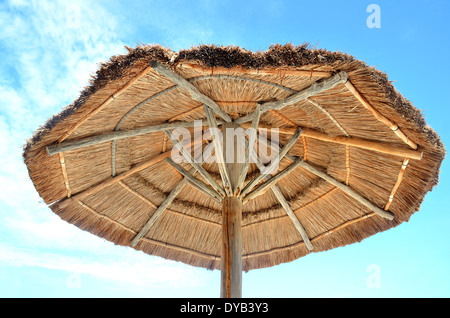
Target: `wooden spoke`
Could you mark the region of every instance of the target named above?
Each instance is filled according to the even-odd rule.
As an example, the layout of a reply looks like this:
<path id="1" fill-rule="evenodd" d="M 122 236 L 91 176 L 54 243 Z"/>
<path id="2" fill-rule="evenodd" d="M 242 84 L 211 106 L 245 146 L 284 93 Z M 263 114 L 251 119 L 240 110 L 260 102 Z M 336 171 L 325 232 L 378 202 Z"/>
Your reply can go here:
<path id="1" fill-rule="evenodd" d="M 270 178 L 258 187 L 249 193 L 243 198 L 243 202 L 245 203 L 250 200 L 262 194 L 275 184 L 280 180 L 286 176 L 291 172 L 297 168 L 303 160 L 300 158 L 296 158 L 293 163 L 286 168 Z"/>
<path id="2" fill-rule="evenodd" d="M 297 230 L 301 236 L 306 245 L 309 250 L 313 250 L 313 246 L 304 228 L 298 219 L 291 207 L 288 201 L 284 196 L 278 186 L 275 183 L 271 188 L 272 191 L 281 205 L 284 209 L 291 220 L 294 226 Z M 256 164 L 259 170 L 263 172 L 266 168 L 257 157 L 256 160 Z M 270 180 L 270 175 L 265 175 L 265 180 Z"/>
<path id="3" fill-rule="evenodd" d="M 341 144 L 369 150 L 392 155 L 404 158 L 406 157 L 411 159 L 422 160 L 423 152 L 419 150 L 415 150 L 388 144 L 363 139 L 355 137 L 332 136 L 307 128 L 303 128 L 302 137 L 307 137 L 319 140 Z M 283 128 L 279 128 L 278 131 L 281 134 L 294 134 L 298 128 L 288 127 Z M 274 127 L 265 125 L 260 125 L 257 129 L 270 129 Z M 247 122 L 240 125 L 245 128 L 251 127 Z"/>
<path id="4" fill-rule="evenodd" d="M 261 114 L 269 110 L 278 110 L 290 105 L 294 104 L 307 98 L 332 88 L 341 83 L 345 83 L 347 81 L 348 77 L 346 72 L 341 72 L 333 76 L 322 81 L 313 83 L 312 85 L 305 89 L 286 98 L 287 99 L 271 102 L 266 102 L 261 105 Z M 256 114 L 252 113 L 236 120 L 235 122 L 239 124 L 246 122 L 251 121 Z"/>
<path id="5" fill-rule="evenodd" d="M 210 108 L 219 116 L 228 122 L 232 121 L 231 117 L 220 108 L 215 101 L 214 101 L 209 97 L 199 92 L 197 88 L 191 83 L 182 77 L 178 74 L 170 70 L 157 61 L 151 61 L 150 66 L 159 73 L 171 80 L 180 87 L 189 93 L 192 99 L 196 100 L 206 105 Z"/>
<path id="6" fill-rule="evenodd" d="M 170 157 L 166 157 L 164 160 L 167 162 L 176 170 L 186 178 L 187 178 L 192 185 L 202 192 L 208 195 L 214 199 L 215 201 L 221 203 L 222 199 L 221 195 L 215 190 L 206 184 L 202 181 L 193 176 L 191 173 L 186 170 L 180 165 L 174 162 Z"/>
<path id="7" fill-rule="evenodd" d="M 233 196 L 231 182 L 225 163 L 225 159 L 222 146 L 221 139 L 218 133 L 219 131 L 216 119 L 214 115 L 210 109 L 204 104 L 205 111 L 213 138 L 215 153 L 216 162 L 217 162 L 225 191 L 228 196 Z"/>
<path id="8" fill-rule="evenodd" d="M 253 189 L 259 182 L 263 180 L 265 175 L 271 174 L 274 169 L 278 166 L 280 162 L 285 156 L 292 147 L 297 141 L 302 133 L 302 129 L 300 127 L 294 134 L 288 142 L 284 145 L 282 149 L 276 157 L 274 161 L 259 175 L 249 182 L 244 188 L 241 193 L 241 197 L 243 197 Z"/>
<path id="9" fill-rule="evenodd" d="M 361 94 L 349 80 L 344 84 L 347 88 L 354 96 L 366 109 L 370 111 L 373 116 L 379 121 L 383 123 L 389 127 L 399 138 L 413 149 L 417 149 L 418 145 L 413 141 L 408 138 L 400 129 L 398 125 L 377 111 Z"/>
<path id="10" fill-rule="evenodd" d="M 250 161 L 251 154 L 250 151 L 252 151 L 256 140 L 257 134 L 257 130 L 259 123 L 261 111 L 260 110 L 260 106 L 258 105 L 255 111 L 255 115 L 250 129 L 250 135 L 248 139 L 245 144 L 245 153 L 244 164 L 241 169 L 240 172 L 236 187 L 234 190 L 235 195 L 238 195 L 241 190 L 248 172 Z"/>
<path id="11" fill-rule="evenodd" d="M 180 145 L 179 141 L 174 138 L 172 134 L 169 130 L 164 130 L 164 132 L 169 138 L 177 149 L 179 149 L 183 156 L 193 168 L 203 176 L 206 180 L 221 196 L 221 197 L 225 197 L 226 196 L 224 191 L 220 186 L 202 166 L 193 160 L 189 151 L 185 148 Z"/>
<path id="12" fill-rule="evenodd" d="M 337 187 L 338 188 L 360 203 L 367 207 L 379 215 L 390 220 L 394 220 L 394 215 L 392 212 L 384 210 L 375 205 L 358 193 L 352 189 L 348 186 L 342 183 L 331 176 L 321 171 L 309 164 L 302 160 L 299 162 L 299 166 L 307 170 Z M 296 157 L 289 155 L 284 156 L 291 161 L 295 162 L 298 160 Z M 260 139 L 260 142 L 268 143 L 264 139 Z"/>
<path id="13" fill-rule="evenodd" d="M 170 193 L 153 214 L 144 226 L 131 242 L 131 246 L 135 247 L 142 238 L 143 238 L 153 225 L 159 218 L 165 210 L 166 210 L 176 197 L 185 187 L 189 182 L 188 178 L 184 177 Z M 205 152 L 211 154 L 211 151 L 206 152 L 207 148 L 211 148 L 212 144 L 208 144 L 205 148 Z M 192 175 L 194 175 L 196 171 L 192 171 Z M 197 159 L 199 158 L 194 158 Z"/>
<path id="14" fill-rule="evenodd" d="M 78 140 L 70 141 L 66 141 L 59 144 L 51 145 L 46 147 L 47 152 L 50 156 L 54 154 L 77 149 L 90 146 L 109 141 L 132 137 L 154 132 L 185 127 L 193 127 L 195 123 L 193 122 L 173 122 L 169 123 L 165 123 L 157 125 L 147 126 L 135 129 L 130 130 L 116 131 L 104 134 L 97 135 L 83 138 Z M 206 124 L 206 122 L 202 122 L 202 126 Z"/>

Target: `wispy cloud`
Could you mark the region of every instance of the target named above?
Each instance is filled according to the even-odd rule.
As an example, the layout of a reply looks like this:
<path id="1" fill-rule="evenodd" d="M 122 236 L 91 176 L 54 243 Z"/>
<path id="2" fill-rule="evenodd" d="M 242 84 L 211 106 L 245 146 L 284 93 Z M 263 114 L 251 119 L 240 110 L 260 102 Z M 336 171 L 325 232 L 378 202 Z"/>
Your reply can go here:
<path id="1" fill-rule="evenodd" d="M 22 108 L 26 107 L 28 118 L 23 116 L 16 122 L 27 123 L 31 120 L 30 115 L 36 115 L 44 110 L 47 115 L 60 108 L 74 99 L 82 87 L 88 83 L 89 76 L 95 72 L 98 63 L 108 58 L 112 55 L 123 52 L 123 44 L 118 37 L 119 30 L 112 15 L 95 2 L 85 1 L 28 1 L 24 3 L 16 1 L 11 1 L 3 4 L 0 8 L 0 27 L 2 31 L 0 39 L 3 48 L 1 57 L 9 62 L 4 66 L 7 72 L 2 72 L 0 83 L 4 91 L 11 93 L 7 88 L 12 88 L 20 99 L 14 99 L 15 104 L 8 107 L 3 103 L 2 110 Z"/>
<path id="2" fill-rule="evenodd" d="M 10 266 L 19 267 L 32 267 L 63 271 L 67 272 L 69 284 L 71 275 L 87 275 L 102 279 L 111 281 L 117 284 L 126 284 L 128 288 L 138 289 L 144 287 L 155 287 L 162 284 L 177 288 L 188 287 L 195 287 L 202 284 L 202 275 L 199 273 L 201 269 L 196 270 L 188 267 L 154 258 L 150 258 L 140 253 L 124 250 L 118 253 L 112 254 L 103 253 L 100 257 L 95 258 L 86 256 L 76 257 L 61 253 L 37 251 L 33 249 L 19 248 L 0 243 L 0 263 L 5 263 Z"/>
<path id="3" fill-rule="evenodd" d="M 114 8 L 114 2 L 90 1 L 27 1 L 12 0 L 0 3 L 0 75 L 0 189 L 0 263 L 11 267 L 23 266 L 52 269 L 89 275 L 139 287 L 143 284 L 162 284 L 192 286 L 199 284 L 201 278 L 195 268 L 152 257 L 125 247 L 118 247 L 64 222 L 51 212 L 39 198 L 30 180 L 22 158 L 22 147 L 28 137 L 52 115 L 74 100 L 98 68 L 98 64 L 108 59 L 113 55 L 124 53 L 124 44 L 121 39 L 122 29 L 114 15 L 104 4 L 108 3 Z"/>
<path id="4" fill-rule="evenodd" d="M 9 189 L 0 193 L 1 211 L 3 215 L 11 215 L 11 209 L 20 207 L 29 209 L 31 204 L 39 201 L 29 179 L 25 166 L 22 161 L 22 146 L 32 133 L 52 115 L 71 102 L 88 83 L 90 75 L 94 73 L 98 63 L 123 50 L 123 45 L 118 36 L 117 26 L 112 15 L 96 3 L 88 1 L 24 1 L 13 0 L 0 3 L 0 60 L 0 122 L 0 182 L 2 189 Z"/>

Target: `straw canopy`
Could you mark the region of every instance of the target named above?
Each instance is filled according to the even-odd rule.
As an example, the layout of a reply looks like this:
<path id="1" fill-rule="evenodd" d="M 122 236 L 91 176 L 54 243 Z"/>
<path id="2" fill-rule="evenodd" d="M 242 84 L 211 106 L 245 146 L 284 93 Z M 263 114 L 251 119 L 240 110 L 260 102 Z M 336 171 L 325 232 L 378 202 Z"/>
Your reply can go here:
<path id="1" fill-rule="evenodd" d="M 221 269 L 223 209 L 222 202 L 226 197 L 237 197 L 242 203 L 242 269 L 246 271 L 292 261 L 313 252 L 319 252 L 354 243 L 407 221 L 419 208 L 427 192 L 437 184 L 440 165 L 446 152 L 438 136 L 425 122 L 419 110 L 397 92 L 385 74 L 346 54 L 290 45 L 274 45 L 264 52 L 251 52 L 238 47 L 201 46 L 177 52 L 157 45 L 128 48 L 128 54 L 113 57 L 101 66 L 91 83 L 74 102 L 40 128 L 24 147 L 24 159 L 35 187 L 45 202 L 62 219 L 118 245 L 130 246 L 149 254 L 209 269 Z M 246 145 L 256 151 L 268 145 L 279 153 L 278 166 L 269 174 L 260 174 L 268 165 L 270 154 L 255 161 L 248 160 L 249 152 L 245 152 L 245 161 L 233 180 L 224 164 L 214 161 L 197 161 L 196 149 L 219 157 L 221 150 L 221 138 L 217 135 L 226 125 L 257 130 L 256 141 L 247 139 Z M 174 133 L 180 127 L 194 136 L 196 123 L 201 123 L 201 138 L 194 139 L 181 150 L 182 162 L 174 160 L 172 149 L 180 137 Z M 279 128 L 276 142 L 273 128 Z"/>

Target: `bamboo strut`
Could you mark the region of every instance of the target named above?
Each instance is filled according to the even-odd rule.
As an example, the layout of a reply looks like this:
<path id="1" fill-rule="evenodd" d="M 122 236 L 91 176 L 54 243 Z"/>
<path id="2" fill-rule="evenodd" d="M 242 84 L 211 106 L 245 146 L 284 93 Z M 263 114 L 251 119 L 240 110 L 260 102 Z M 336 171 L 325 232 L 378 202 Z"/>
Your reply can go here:
<path id="1" fill-rule="evenodd" d="M 310 205 L 311 205 L 321 200 L 335 192 L 335 191 L 339 189 L 336 187 L 334 187 L 331 189 L 319 196 L 296 209 L 294 212 L 297 213 Z"/>
<path id="2" fill-rule="evenodd" d="M 349 145 L 346 145 L 346 179 L 345 184 L 348 185 L 350 176 L 350 158 L 349 149 Z"/>
<path id="3" fill-rule="evenodd" d="M 221 226 L 221 224 L 213 221 L 202 218 L 197 217 L 184 213 L 166 208 L 166 210 L 165 211 L 173 214 L 187 218 L 201 222 L 203 222 L 216 226 Z M 153 208 L 157 210 L 158 206 L 136 191 L 132 189 L 126 184 L 122 181 L 118 183 L 131 194 L 132 194 Z M 167 200 L 169 196 L 164 199 Z"/>
<path id="4" fill-rule="evenodd" d="M 305 169 L 332 184 L 353 198 L 379 215 L 390 220 L 394 219 L 394 215 L 392 212 L 383 210 L 378 207 L 356 192 L 348 186 L 335 179 L 329 175 L 319 170 L 305 162 L 295 157 L 290 155 L 284 156 L 291 161 L 297 162 L 299 166 Z M 268 145 L 266 141 L 262 137 L 258 140 Z"/>
<path id="5" fill-rule="evenodd" d="M 171 192 L 161 205 L 158 207 L 144 226 L 140 231 L 133 239 L 130 244 L 133 248 L 138 244 L 142 237 L 146 235 L 146 234 L 167 208 L 171 204 L 175 198 L 181 191 L 188 182 L 186 178 L 183 178 Z"/>
<path id="6" fill-rule="evenodd" d="M 215 152 L 215 158 L 218 165 L 220 174 L 222 179 L 225 191 L 228 196 L 233 196 L 231 182 L 225 163 L 225 159 L 220 137 L 218 133 L 218 128 L 217 124 L 216 119 L 211 109 L 204 105 L 205 112 L 208 120 L 211 132 L 213 137 L 213 141 Z"/>
<path id="7" fill-rule="evenodd" d="M 281 100 L 268 102 L 261 104 L 261 112 L 263 113 L 270 110 L 278 110 L 282 109 L 287 106 L 294 104 L 314 95 L 321 93 L 334 87 L 339 84 L 346 82 L 348 78 L 347 73 L 341 72 L 337 74 L 320 82 L 316 82 L 311 85 L 303 90 L 291 95 L 285 99 Z M 234 122 L 241 124 L 252 120 L 254 115 L 255 114 L 250 114 L 239 118 Z"/>
<path id="8" fill-rule="evenodd" d="M 306 161 L 307 161 L 307 152 L 308 154 L 307 148 L 307 144 L 305 136 L 303 134 L 302 138 L 303 148 L 303 160 Z"/>
<path id="9" fill-rule="evenodd" d="M 354 137 L 332 136 L 303 127 L 302 136 L 312 138 L 319 140 L 341 144 L 388 154 L 401 157 L 407 157 L 412 159 L 421 160 L 423 155 L 423 151 L 414 150 L 377 142 Z M 277 128 L 279 133 L 286 134 L 293 134 L 298 128 L 286 127 L 284 128 Z M 272 129 L 272 126 L 260 125 L 257 129 Z M 249 127 L 248 123 L 244 123 L 240 125 L 245 128 Z"/>
<path id="10" fill-rule="evenodd" d="M 398 125 L 378 112 L 361 94 L 354 86 L 349 80 L 344 84 L 347 88 L 366 109 L 370 111 L 375 118 L 386 125 L 403 141 L 413 149 L 417 149 L 418 145 L 407 137 L 400 129 Z"/>
<path id="11" fill-rule="evenodd" d="M 169 206 L 180 192 L 183 190 L 190 180 L 185 176 L 170 193 L 163 202 L 156 210 L 144 226 L 136 236 L 130 243 L 134 248 L 138 243 L 146 234 L 163 213 Z M 211 148 L 212 144 L 208 144 L 205 148 Z M 192 171 L 195 169 L 191 169 L 193 174 L 198 171 Z M 146 202 L 151 203 L 150 201 L 146 200 Z M 210 154 L 212 152 L 206 152 Z"/>
<path id="12" fill-rule="evenodd" d="M 142 240 L 150 243 L 155 245 L 164 247 L 178 251 L 190 254 L 211 260 L 216 260 L 220 258 L 215 255 L 208 254 L 193 250 L 188 248 L 175 245 L 150 239 L 143 237 Z M 104 219 L 118 226 L 131 233 L 136 235 L 137 232 L 121 223 L 114 220 L 109 217 L 98 212 L 93 209 L 82 202 L 78 200 L 78 204 L 84 208 L 91 213 L 102 219 Z"/>
<path id="13" fill-rule="evenodd" d="M 153 208 L 157 209 L 158 207 L 153 202 L 149 200 L 145 197 L 132 189 L 126 184 L 122 181 L 117 182 L 125 189 L 129 192 L 131 193 L 140 199 L 144 202 L 151 206 Z"/>
<path id="14" fill-rule="evenodd" d="M 135 232 L 124 225 L 117 221 L 111 218 L 96 211 L 81 201 L 77 201 L 78 204 L 93 214 L 102 219 L 105 219 L 114 224 L 117 225 L 126 230 Z"/>
<path id="15" fill-rule="evenodd" d="M 171 155 L 171 150 L 160 154 L 156 156 L 145 162 L 139 164 L 135 166 L 129 170 L 122 173 L 113 177 L 111 177 L 83 191 L 78 193 L 70 198 L 67 198 L 57 202 L 60 207 L 63 207 L 70 203 L 74 201 L 78 201 L 90 195 L 92 195 L 103 189 L 104 189 L 116 183 L 133 174 L 150 167 L 155 164 L 163 160 Z M 194 141 L 189 145 L 191 146 L 196 143 Z"/>
<path id="16" fill-rule="evenodd" d="M 320 196 L 310 201 L 293 211 L 296 214 L 308 206 L 317 202 L 337 190 L 337 189 L 338 188 L 334 187 L 333 188 Z M 290 216 L 286 215 L 282 215 L 273 217 L 269 217 L 269 218 L 256 221 L 252 222 L 253 223 L 248 223 L 242 226 L 242 228 L 244 228 L 252 226 L 266 222 L 270 222 L 274 220 L 285 218 Z M 271 187 L 271 190 L 275 188 L 279 188 L 275 183 L 275 185 Z M 284 199 L 288 204 L 292 203 L 285 198 Z M 270 176 L 267 176 L 266 180 L 270 178 Z"/>
<path id="17" fill-rule="evenodd" d="M 216 102 L 209 97 L 199 92 L 197 88 L 191 83 L 187 80 L 182 77 L 178 74 L 170 70 L 157 61 L 151 61 L 150 66 L 159 73 L 163 75 L 188 92 L 192 99 L 196 100 L 206 105 L 214 111 L 218 115 L 228 122 L 232 121 L 231 117 L 227 114 L 218 106 Z"/>
<path id="18" fill-rule="evenodd" d="M 254 78 L 235 76 L 236 75 L 219 74 L 218 75 L 210 76 L 212 75 L 201 76 L 188 79 L 191 83 L 202 80 L 221 79 L 225 79 L 245 81 L 256 83 L 258 84 L 271 86 L 280 89 L 287 91 L 291 93 L 297 93 L 297 91 L 291 88 L 272 82 Z"/>
<path id="19" fill-rule="evenodd" d="M 254 69 L 247 69 L 235 67 L 234 68 L 216 67 L 212 68 L 208 67 L 204 67 L 200 65 L 191 63 L 182 62 L 178 64 L 177 63 L 177 67 L 186 69 L 190 69 L 197 70 L 203 72 L 234 74 L 237 73 L 256 75 L 290 75 L 297 76 L 320 77 L 330 77 L 332 74 L 332 72 L 325 71 L 305 70 L 286 69 L 282 70 L 276 69 L 260 69 L 262 70 Z"/>
<path id="20" fill-rule="evenodd" d="M 250 163 L 251 151 L 253 147 L 256 140 L 257 132 L 257 128 L 259 124 L 260 116 L 260 108 L 258 105 L 255 111 L 256 113 L 251 126 L 249 140 L 245 139 L 245 156 L 244 165 L 242 165 L 238 179 L 236 187 L 234 190 L 234 195 L 239 196 L 247 175 Z"/>
<path id="21" fill-rule="evenodd" d="M 305 230 L 292 209 L 288 200 L 284 196 L 278 186 L 275 184 L 270 188 L 274 194 L 279 202 L 286 212 L 287 215 L 291 220 L 294 226 L 299 233 L 306 245 L 309 250 L 313 250 L 313 247 Z M 256 164 L 261 173 L 265 170 L 265 167 L 259 159 L 260 158 L 256 158 Z M 270 178 L 269 175 L 265 175 L 265 179 L 267 182 Z"/>
<path id="22" fill-rule="evenodd" d="M 90 118 L 99 112 L 103 109 L 116 98 L 120 95 L 137 81 L 148 73 L 152 69 L 151 67 L 147 67 L 142 70 L 139 74 L 129 81 L 122 87 L 113 93 L 111 96 L 95 109 L 85 116 L 70 129 L 59 139 L 59 144 L 64 140 L 71 134 L 81 125 L 85 122 Z"/>
<path id="23" fill-rule="evenodd" d="M 369 208 L 376 213 L 381 216 L 390 220 L 394 220 L 394 215 L 392 212 L 383 210 L 378 207 L 356 192 L 348 186 L 342 183 L 325 173 L 324 173 L 310 165 L 300 160 L 300 166 L 305 169 L 327 181 L 335 186 L 347 194 L 352 197 L 360 203 Z"/>
<path id="24" fill-rule="evenodd" d="M 299 138 L 302 132 L 302 128 L 299 128 L 278 154 L 275 159 L 266 169 L 266 170 L 252 180 L 245 186 L 241 192 L 240 197 L 244 197 L 263 179 L 265 175 L 271 174 L 274 169 L 278 167 L 280 162 L 288 152 L 292 148 Z"/>
<path id="25" fill-rule="evenodd" d="M 163 139 L 162 152 L 168 151 L 167 150 L 167 142 L 168 138 L 166 134 L 165 134 Z"/>
<path id="26" fill-rule="evenodd" d="M 338 226 L 319 235 L 313 238 L 312 241 L 316 241 L 322 238 L 339 230 L 355 223 L 359 222 L 363 220 L 377 215 L 375 212 L 371 212 L 362 216 L 348 221 Z"/>
<path id="27" fill-rule="evenodd" d="M 304 99 L 307 101 L 323 112 L 324 114 L 328 116 L 331 121 L 340 129 L 345 136 L 349 137 L 349 135 L 347 132 L 339 123 L 325 108 L 315 101 L 308 98 Z"/>
<path id="28" fill-rule="evenodd" d="M 220 186 L 211 176 L 200 164 L 196 163 L 194 159 L 191 156 L 190 151 L 183 147 L 181 145 L 173 136 L 171 132 L 168 130 L 164 130 L 164 132 L 172 142 L 177 149 L 181 152 L 183 156 L 188 162 L 200 175 L 204 177 L 207 182 L 212 186 L 215 191 L 219 193 L 221 197 L 225 197 L 226 195 L 224 191 Z"/>
<path id="29" fill-rule="evenodd" d="M 387 210 L 388 210 L 394 198 L 395 194 L 399 187 L 402 181 L 404 174 L 409 162 L 409 158 L 405 158 L 403 162 L 399 173 L 398 178 L 392 190 L 387 203 L 384 209 Z"/>
<path id="30" fill-rule="evenodd" d="M 189 127 L 193 127 L 196 123 L 194 121 L 190 122 L 180 122 L 164 123 L 156 125 L 142 127 L 134 129 L 128 130 L 119 130 L 103 134 L 91 136 L 76 140 L 72 141 L 68 141 L 57 144 L 51 145 L 46 147 L 47 152 L 50 156 L 59 153 L 73 150 L 114 140 L 116 140 L 138 136 L 154 132 L 172 129 Z M 202 125 L 206 125 L 206 122 L 202 122 Z M 218 123 L 222 124 L 222 120 Z"/>
<path id="31" fill-rule="evenodd" d="M 61 167 L 62 172 L 65 185 L 67 192 L 67 197 L 71 197 L 71 189 L 69 183 L 65 162 L 64 155 L 63 153 L 60 153 L 59 156 Z"/>
<path id="32" fill-rule="evenodd" d="M 280 180 L 286 176 L 300 165 L 302 161 L 302 159 L 298 158 L 296 159 L 295 159 L 293 163 L 286 168 L 280 172 L 273 176 L 262 184 L 257 188 L 253 190 L 249 193 L 243 198 L 243 202 L 244 204 L 250 200 L 262 194 L 275 184 Z"/>
<path id="33" fill-rule="evenodd" d="M 181 174 L 196 188 L 202 192 L 208 195 L 216 201 L 216 202 L 221 203 L 222 199 L 222 197 L 220 193 L 219 193 L 214 189 L 210 187 L 202 181 L 194 177 L 192 174 L 176 163 L 169 157 L 163 159 L 168 163 L 177 171 Z"/>
<path id="34" fill-rule="evenodd" d="M 200 105 L 182 113 L 170 118 L 168 121 L 168 122 L 172 122 L 177 121 L 185 117 L 193 114 L 197 112 L 198 111 L 203 109 L 203 105 Z"/>
<path id="35" fill-rule="evenodd" d="M 315 242 L 326 236 L 335 232 L 341 229 L 363 220 L 377 215 L 375 212 L 371 212 L 362 216 L 346 222 L 313 238 L 312 237 L 311 242 Z M 283 251 L 289 250 L 300 247 L 306 243 L 302 241 L 287 246 L 283 246 L 274 248 L 270 250 L 256 252 L 243 255 L 243 259 L 248 259 L 248 258 L 261 256 Z"/>
<path id="36" fill-rule="evenodd" d="M 297 127 L 297 125 L 292 121 L 285 116 L 283 115 L 279 112 L 275 110 L 272 109 L 267 112 L 269 112 L 276 117 L 283 121 L 289 125 L 293 127 Z"/>

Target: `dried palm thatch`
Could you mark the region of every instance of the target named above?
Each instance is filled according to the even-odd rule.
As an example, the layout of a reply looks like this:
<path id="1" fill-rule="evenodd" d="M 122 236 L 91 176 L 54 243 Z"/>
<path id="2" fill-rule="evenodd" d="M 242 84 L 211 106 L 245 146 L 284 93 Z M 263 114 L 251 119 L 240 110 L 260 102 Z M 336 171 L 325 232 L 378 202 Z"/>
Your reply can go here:
<path id="1" fill-rule="evenodd" d="M 252 52 L 236 47 L 201 46 L 176 53 L 157 45 L 129 48 L 126 55 L 115 56 L 101 66 L 91 83 L 74 102 L 40 128 L 24 147 L 24 159 L 35 187 L 43 199 L 58 216 L 80 228 L 120 245 L 131 246 L 146 253 L 210 269 L 220 269 L 222 208 L 220 200 L 206 194 L 189 182 L 164 159 L 170 156 L 173 143 L 164 131 L 200 119 L 206 121 L 205 102 L 193 97 L 186 89 L 154 69 L 154 65 L 161 65 L 195 87 L 203 98 L 209 98 L 228 116 L 238 121 L 242 118 L 251 119 L 240 123 L 249 128 L 256 106 L 284 101 L 316 84 L 346 73 L 344 80 L 329 88 L 282 107 L 267 109 L 260 114 L 259 127 L 275 127 L 280 129 L 280 146 L 285 145 L 300 126 L 304 130 L 280 164 L 282 170 L 300 157 L 301 164 L 262 195 L 246 200 L 242 212 L 242 264 L 245 271 L 292 261 L 308 254 L 354 243 L 407 221 L 418 210 L 425 196 L 438 182 L 439 169 L 445 154 L 444 147 L 438 136 L 425 122 L 419 110 L 397 92 L 385 74 L 346 54 L 308 48 L 308 46 L 274 45 L 264 52 Z M 205 163 L 202 167 L 219 186 L 223 187 L 220 168 L 216 163 Z M 346 189 L 355 193 L 394 218 L 382 217 L 367 205 L 355 199 Z M 257 165 L 250 163 L 244 185 L 260 174 Z M 105 138 L 104 142 L 82 144 L 99 137 Z M 198 173 L 196 178 L 204 183 L 209 181 Z M 194 171 L 189 164 L 179 164 L 186 170 Z M 77 143 L 82 142 L 78 148 L 63 148 Z M 125 135 L 139 129 L 146 133 Z M 207 147 L 210 141 L 204 139 L 200 146 Z M 296 222 L 304 228 L 303 236 L 299 231 Z M 305 235 L 314 249 L 308 248 Z M 144 130 L 158 125 L 156 129 Z"/>

